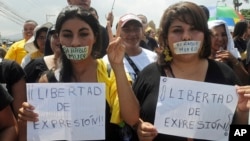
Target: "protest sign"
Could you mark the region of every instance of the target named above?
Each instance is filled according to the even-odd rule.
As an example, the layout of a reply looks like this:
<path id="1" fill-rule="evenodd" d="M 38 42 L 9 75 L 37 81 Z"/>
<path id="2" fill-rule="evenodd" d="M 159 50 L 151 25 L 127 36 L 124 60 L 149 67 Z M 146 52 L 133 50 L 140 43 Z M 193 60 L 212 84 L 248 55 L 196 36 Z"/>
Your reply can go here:
<path id="1" fill-rule="evenodd" d="M 173 78 L 161 77 L 160 84 L 159 93 L 156 112 L 155 119 L 154 123 L 159 133 L 179 136 L 191 138 L 211 140 L 228 140 L 229 132 L 230 125 L 233 119 L 233 115 L 236 108 L 237 103 L 238 99 L 235 86 L 224 85 L 211 83 L 202 82 Z"/>
<path id="2" fill-rule="evenodd" d="M 35 112 L 39 114 L 39 122 L 28 122 L 27 137 L 29 141 L 37 141 L 60 140 L 98 140 L 105 139 L 105 84 L 101 83 L 27 83 L 27 101 L 35 107 Z"/>

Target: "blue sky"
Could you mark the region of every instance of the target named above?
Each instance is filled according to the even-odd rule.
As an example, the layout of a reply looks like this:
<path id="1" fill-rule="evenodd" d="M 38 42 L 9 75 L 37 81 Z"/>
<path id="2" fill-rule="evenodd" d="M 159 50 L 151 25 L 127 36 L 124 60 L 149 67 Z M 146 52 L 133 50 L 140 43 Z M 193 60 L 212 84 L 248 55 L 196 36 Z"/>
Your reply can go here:
<path id="1" fill-rule="evenodd" d="M 5 7 L 13 11 L 22 17 L 26 19 L 33 19 L 39 23 L 39 24 L 43 24 L 47 21 L 51 22 L 55 22 L 56 17 L 62 8 L 67 5 L 67 0 L 0 0 L 0 4 L 3 3 Z M 161 16 L 164 10 L 170 5 L 178 1 L 173 0 L 172 1 L 168 0 L 116 0 L 114 6 L 113 12 L 115 17 L 115 23 L 119 18 L 119 17 L 126 13 L 143 14 L 147 16 L 149 20 L 153 20 L 158 27 Z M 12 37 L 13 35 L 17 35 L 21 38 L 22 28 L 22 24 L 14 22 L 8 18 L 2 15 L 0 10 L 0 32 L 2 37 Z M 111 11 L 113 0 L 92 0 L 92 6 L 97 9 L 99 16 L 100 23 L 105 26 L 105 15 L 110 11 Z M 216 2 L 219 0 L 188 0 L 196 3 L 200 5 L 210 6 L 214 6 L 217 4 L 223 4 L 220 2 Z M 227 6 L 233 6 L 232 3 L 233 0 L 226 0 Z M 245 8 L 250 7 L 250 4 L 245 3 L 239 8 Z"/>

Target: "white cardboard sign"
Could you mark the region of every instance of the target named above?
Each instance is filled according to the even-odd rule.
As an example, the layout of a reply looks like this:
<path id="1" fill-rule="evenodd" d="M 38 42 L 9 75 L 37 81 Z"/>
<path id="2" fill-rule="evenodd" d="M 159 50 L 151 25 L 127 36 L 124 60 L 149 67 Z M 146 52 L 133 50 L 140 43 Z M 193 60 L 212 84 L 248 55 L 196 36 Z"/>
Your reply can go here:
<path id="1" fill-rule="evenodd" d="M 39 122 L 28 122 L 27 127 L 28 127 L 27 132 L 28 141 L 37 141 L 60 140 L 96 140 L 105 139 L 105 108 L 106 104 L 105 99 L 105 85 L 102 83 L 27 83 L 27 99 L 29 103 L 35 106 L 35 110 L 39 115 Z"/>
<path id="2" fill-rule="evenodd" d="M 235 86 L 224 85 L 211 83 L 202 82 L 179 79 L 175 78 L 161 77 L 160 83 L 159 94 L 154 123 L 159 133 L 179 136 L 191 138 L 213 140 L 228 140 L 230 124 L 231 124 L 236 107 L 238 99 Z"/>

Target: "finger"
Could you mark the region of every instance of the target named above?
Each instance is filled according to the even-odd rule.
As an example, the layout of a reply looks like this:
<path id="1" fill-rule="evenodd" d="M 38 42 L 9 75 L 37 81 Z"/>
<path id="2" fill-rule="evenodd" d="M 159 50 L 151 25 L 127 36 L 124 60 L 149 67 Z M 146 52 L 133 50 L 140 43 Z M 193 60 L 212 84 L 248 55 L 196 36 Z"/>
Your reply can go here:
<path id="1" fill-rule="evenodd" d="M 155 127 L 150 123 L 145 122 L 141 124 L 138 128 L 138 134 L 141 134 L 141 136 L 146 136 L 144 137 L 151 136 L 155 136 L 157 133 L 157 131 Z"/>
<path id="2" fill-rule="evenodd" d="M 121 50 L 123 50 L 124 46 L 121 41 L 122 40 L 119 36 L 116 40 L 116 44 L 113 49 L 114 49 L 115 52 L 117 52 Z"/>
<path id="3" fill-rule="evenodd" d="M 109 20 L 107 23 L 107 30 L 109 38 L 110 43 L 113 39 L 113 35 L 111 27 L 111 24 Z"/>
<path id="4" fill-rule="evenodd" d="M 152 133 L 147 133 L 145 132 L 141 134 L 138 134 L 139 138 L 144 141 L 152 141 L 156 136 L 156 134 Z"/>
<path id="5" fill-rule="evenodd" d="M 120 43 L 120 39 L 121 40 L 119 36 L 118 38 L 117 38 L 113 41 L 111 41 L 108 48 L 107 49 L 107 53 L 111 53 L 115 48 L 116 50 L 116 45 L 117 47 Z"/>
<path id="6" fill-rule="evenodd" d="M 105 13 L 105 17 L 107 21 L 109 21 L 110 15 L 110 14 L 109 12 L 107 16 Z"/>
<path id="7" fill-rule="evenodd" d="M 116 32 L 116 37 L 120 37 L 121 29 L 122 22 L 121 19 L 118 23 L 118 26 Z"/>
<path id="8" fill-rule="evenodd" d="M 238 86 L 239 87 L 236 87 L 238 95 L 239 94 L 250 94 L 250 87 L 248 86 Z"/>
<path id="9" fill-rule="evenodd" d="M 245 85 L 247 86 L 237 86 L 237 89 L 250 89 L 250 85 Z"/>
<path id="10" fill-rule="evenodd" d="M 109 12 L 108 16 L 109 20 L 112 20 L 113 18 L 113 12 Z"/>
<path id="11" fill-rule="evenodd" d="M 39 121 L 38 118 L 33 118 L 19 114 L 18 115 L 18 120 L 23 122 L 32 121 L 30 122 L 35 122 Z"/>
<path id="12" fill-rule="evenodd" d="M 34 121 L 34 122 L 38 121 L 38 114 L 33 112 L 33 111 L 22 108 L 19 109 L 18 117 L 20 120 L 25 121 Z"/>
<path id="13" fill-rule="evenodd" d="M 250 94 L 244 94 L 244 97 L 248 98 L 250 101 Z"/>
<path id="14" fill-rule="evenodd" d="M 22 107 L 26 109 L 33 110 L 35 109 L 35 107 L 27 102 L 23 102 L 22 105 Z"/>

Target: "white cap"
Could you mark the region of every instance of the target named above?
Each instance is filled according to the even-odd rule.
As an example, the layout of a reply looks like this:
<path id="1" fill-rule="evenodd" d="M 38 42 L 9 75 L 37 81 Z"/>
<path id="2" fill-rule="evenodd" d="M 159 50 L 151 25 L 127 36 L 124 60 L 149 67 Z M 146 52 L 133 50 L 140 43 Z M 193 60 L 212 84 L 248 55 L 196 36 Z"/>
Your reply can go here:
<path id="1" fill-rule="evenodd" d="M 49 30 L 50 26 L 51 28 L 53 24 L 49 22 L 45 23 L 46 24 L 36 26 L 33 32 L 33 36 L 25 43 L 25 50 L 29 52 L 30 53 L 36 52 L 38 50 L 36 46 L 34 44 L 35 39 L 37 32 L 38 31 L 43 28 L 48 28 Z"/>
<path id="2" fill-rule="evenodd" d="M 133 20 L 137 21 L 142 25 L 141 19 L 136 15 L 134 14 L 129 13 L 124 15 L 119 19 L 123 22 L 122 23 L 121 27 L 122 27 L 129 21 Z"/>

